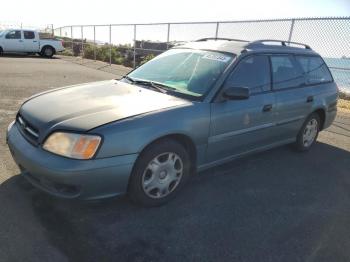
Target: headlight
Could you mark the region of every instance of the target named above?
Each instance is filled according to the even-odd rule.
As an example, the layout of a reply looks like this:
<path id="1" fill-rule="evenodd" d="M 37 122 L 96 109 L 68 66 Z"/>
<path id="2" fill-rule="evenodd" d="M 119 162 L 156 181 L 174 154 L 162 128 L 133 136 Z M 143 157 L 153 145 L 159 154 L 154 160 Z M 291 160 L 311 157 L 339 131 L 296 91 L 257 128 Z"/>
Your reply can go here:
<path id="1" fill-rule="evenodd" d="M 71 158 L 80 159 L 88 159 L 92 158 L 95 154 L 99 146 L 101 141 L 101 137 L 96 135 L 88 135 L 71 133 L 59 132 L 55 132 L 48 137 L 44 143 L 43 148 L 48 151 L 56 154 Z"/>

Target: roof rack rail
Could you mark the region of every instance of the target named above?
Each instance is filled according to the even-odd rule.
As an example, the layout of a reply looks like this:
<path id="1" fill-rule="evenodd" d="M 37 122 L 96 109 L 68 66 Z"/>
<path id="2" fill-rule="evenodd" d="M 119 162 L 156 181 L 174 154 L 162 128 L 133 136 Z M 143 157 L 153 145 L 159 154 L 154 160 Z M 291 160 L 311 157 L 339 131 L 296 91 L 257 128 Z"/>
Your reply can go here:
<path id="1" fill-rule="evenodd" d="M 281 40 L 267 39 L 263 39 L 265 40 L 259 40 L 253 41 L 248 44 L 248 48 L 251 45 L 257 44 L 261 44 L 264 45 L 264 42 L 270 42 L 279 43 L 283 46 L 286 46 L 291 44 L 303 46 L 306 49 L 311 49 L 311 47 L 309 45 L 301 43 L 289 41 Z"/>
<path id="2" fill-rule="evenodd" d="M 204 38 L 196 40 L 195 42 L 202 42 L 210 40 L 224 40 L 231 41 L 244 42 L 248 42 L 250 41 L 239 39 L 226 38 L 214 37 L 207 37 L 209 38 Z"/>

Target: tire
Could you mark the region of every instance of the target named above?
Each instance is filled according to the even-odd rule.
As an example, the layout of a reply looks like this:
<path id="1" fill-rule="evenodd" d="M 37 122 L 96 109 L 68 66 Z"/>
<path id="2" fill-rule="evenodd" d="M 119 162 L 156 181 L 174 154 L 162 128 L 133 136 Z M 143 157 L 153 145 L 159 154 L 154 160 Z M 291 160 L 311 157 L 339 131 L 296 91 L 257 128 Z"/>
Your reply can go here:
<path id="1" fill-rule="evenodd" d="M 320 129 L 321 123 L 320 116 L 316 113 L 312 113 L 305 121 L 302 126 L 297 136 L 296 142 L 295 143 L 295 147 L 298 151 L 302 152 L 307 151 L 310 149 L 317 139 Z"/>
<path id="2" fill-rule="evenodd" d="M 4 55 L 3 54 L 3 50 L 1 46 L 0 48 L 0 56 Z"/>
<path id="3" fill-rule="evenodd" d="M 54 47 L 53 49 L 51 46 L 45 46 L 42 50 L 41 54 L 43 54 L 41 55 L 47 58 L 52 58 L 55 53 Z"/>
<path id="4" fill-rule="evenodd" d="M 152 144 L 142 152 L 135 164 L 129 181 L 128 192 L 129 197 L 134 203 L 148 207 L 159 206 L 171 200 L 180 190 L 184 185 L 190 174 L 190 158 L 188 153 L 182 145 L 173 140 L 165 139 Z"/>

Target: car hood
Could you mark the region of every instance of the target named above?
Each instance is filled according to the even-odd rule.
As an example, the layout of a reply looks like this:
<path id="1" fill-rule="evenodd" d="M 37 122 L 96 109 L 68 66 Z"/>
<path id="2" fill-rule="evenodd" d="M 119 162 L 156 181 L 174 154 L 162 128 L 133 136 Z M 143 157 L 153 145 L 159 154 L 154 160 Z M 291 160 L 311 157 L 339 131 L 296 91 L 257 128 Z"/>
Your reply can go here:
<path id="1" fill-rule="evenodd" d="M 150 112 L 183 105 L 190 104 L 189 101 L 158 92 L 115 80 L 111 80 L 78 85 L 57 89 L 36 95 L 27 100 L 22 106 L 20 110 L 21 116 L 32 126 L 39 131 L 41 135 L 53 129 L 62 129 L 82 131 L 86 131 L 107 123 Z"/>

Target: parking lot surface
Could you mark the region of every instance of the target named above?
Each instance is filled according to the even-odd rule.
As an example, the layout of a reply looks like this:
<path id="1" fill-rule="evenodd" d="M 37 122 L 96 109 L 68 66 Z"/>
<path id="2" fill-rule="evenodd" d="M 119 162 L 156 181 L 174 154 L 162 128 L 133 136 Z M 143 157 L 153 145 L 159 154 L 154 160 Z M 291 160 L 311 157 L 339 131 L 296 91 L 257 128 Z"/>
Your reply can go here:
<path id="1" fill-rule="evenodd" d="M 146 209 L 130 204 L 126 197 L 90 202 L 60 200 L 47 195 L 34 188 L 23 179 L 9 154 L 5 141 L 6 127 L 13 119 L 20 105 L 26 97 L 49 88 L 73 84 L 115 78 L 119 76 L 59 59 L 43 59 L 36 57 L 0 57 L 0 253 L 0 261 L 294 261 L 350 261 L 350 113 L 340 112 L 334 124 L 320 135 L 317 143 L 308 153 L 296 153 L 289 145 L 234 161 L 225 165 L 208 170 L 193 177 L 178 197 L 167 205 L 157 208 Z"/>

